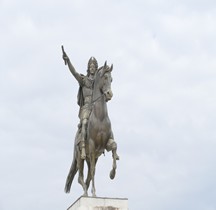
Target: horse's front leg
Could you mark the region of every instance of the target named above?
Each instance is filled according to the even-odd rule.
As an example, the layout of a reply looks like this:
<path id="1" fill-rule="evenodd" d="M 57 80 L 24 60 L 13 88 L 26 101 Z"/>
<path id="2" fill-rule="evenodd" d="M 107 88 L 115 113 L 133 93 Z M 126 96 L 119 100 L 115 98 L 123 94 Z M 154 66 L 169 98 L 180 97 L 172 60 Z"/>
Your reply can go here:
<path id="1" fill-rule="evenodd" d="M 112 150 L 112 154 L 113 160 L 112 170 L 110 172 L 110 178 L 113 179 L 114 179 L 116 173 L 117 163 L 116 165 L 116 160 L 119 160 L 119 156 L 117 154 L 117 146 L 116 142 L 112 139 L 109 139 L 109 140 L 107 144 L 107 149 L 106 147 L 107 151 L 108 151 Z"/>
<path id="2" fill-rule="evenodd" d="M 117 165 L 116 162 L 116 158 L 117 157 L 113 156 L 113 161 L 112 170 L 110 172 L 110 179 L 114 179 L 115 177 Z"/>

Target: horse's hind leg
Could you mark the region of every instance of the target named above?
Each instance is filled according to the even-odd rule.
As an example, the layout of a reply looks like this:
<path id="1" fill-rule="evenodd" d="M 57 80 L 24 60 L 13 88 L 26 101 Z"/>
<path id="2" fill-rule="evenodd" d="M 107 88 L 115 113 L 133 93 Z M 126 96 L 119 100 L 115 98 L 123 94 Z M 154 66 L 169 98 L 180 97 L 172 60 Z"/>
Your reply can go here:
<path id="1" fill-rule="evenodd" d="M 90 163 L 91 162 L 87 161 L 88 170 L 87 177 L 85 182 L 87 190 L 88 190 L 90 184 L 91 178 L 91 174 Z"/>
<path id="2" fill-rule="evenodd" d="M 83 188 L 84 192 L 84 194 L 82 195 L 87 196 L 88 196 L 87 189 L 86 185 L 84 181 L 84 176 L 83 172 L 84 166 L 84 160 L 80 159 L 79 162 L 78 166 L 79 174 L 78 179 L 79 185 L 80 183 Z"/>
<path id="3" fill-rule="evenodd" d="M 90 157 L 90 169 L 92 184 L 92 190 L 91 188 L 92 196 L 95 197 L 96 197 L 95 181 L 94 177 L 95 179 L 95 163 L 96 165 L 95 153 L 93 152 Z"/>
<path id="4" fill-rule="evenodd" d="M 88 172 L 87 177 L 85 183 L 87 188 L 87 192 L 90 184 L 91 179 L 91 175 L 90 162 L 89 161 L 87 162 L 88 168 Z M 95 161 L 95 165 L 96 165 L 98 158 L 96 158 Z"/>

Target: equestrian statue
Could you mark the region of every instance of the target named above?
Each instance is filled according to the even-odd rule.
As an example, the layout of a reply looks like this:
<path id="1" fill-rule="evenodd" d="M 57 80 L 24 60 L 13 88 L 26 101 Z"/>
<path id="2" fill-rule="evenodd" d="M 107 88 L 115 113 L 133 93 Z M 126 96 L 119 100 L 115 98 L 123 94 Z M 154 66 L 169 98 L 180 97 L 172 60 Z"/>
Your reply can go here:
<path id="1" fill-rule="evenodd" d="M 91 192 L 93 197 L 96 197 L 95 180 L 95 170 L 97 161 L 101 154 L 103 154 L 105 150 L 112 151 L 112 156 L 113 160 L 112 169 L 110 173 L 110 178 L 114 179 L 117 167 L 116 162 L 119 158 L 117 151 L 117 146 L 113 134 L 107 108 L 107 102 L 112 99 L 113 94 L 111 88 L 112 77 L 111 74 L 114 65 L 108 66 L 106 61 L 102 67 L 98 68 L 97 60 L 93 57 L 89 58 L 87 69 L 87 75 L 80 74 L 76 71 L 62 45 L 63 59 L 72 74 L 79 83 L 78 100 L 78 104 L 80 107 L 79 114 L 80 122 L 78 125 L 78 129 L 75 137 L 73 159 L 66 181 L 65 188 L 65 192 L 69 193 L 75 175 L 78 171 L 78 181 L 81 185 L 84 191 L 84 196 L 88 196 L 88 190 L 91 181 Z M 84 162 L 86 161 L 88 169 L 86 180 L 84 182 Z"/>

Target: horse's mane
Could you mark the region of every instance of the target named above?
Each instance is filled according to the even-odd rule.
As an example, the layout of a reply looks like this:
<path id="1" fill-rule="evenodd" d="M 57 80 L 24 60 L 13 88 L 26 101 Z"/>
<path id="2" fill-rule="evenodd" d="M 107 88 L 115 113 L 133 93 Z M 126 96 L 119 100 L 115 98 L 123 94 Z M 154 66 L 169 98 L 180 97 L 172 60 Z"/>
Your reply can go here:
<path id="1" fill-rule="evenodd" d="M 95 79 L 97 79 L 100 71 L 104 68 L 103 67 L 104 66 L 99 67 L 95 73 Z"/>
<path id="2" fill-rule="evenodd" d="M 95 74 L 96 78 L 97 76 L 101 71 L 102 70 L 104 69 L 104 66 L 100 66 L 102 67 L 99 67 Z M 103 73 L 104 75 L 105 72 L 109 71 L 110 67 L 107 65 L 106 64 L 106 69 Z M 102 74 L 101 76 L 103 76 Z"/>
<path id="3" fill-rule="evenodd" d="M 102 70 L 104 66 L 100 66 L 102 67 L 99 67 L 96 73 L 97 74 Z"/>

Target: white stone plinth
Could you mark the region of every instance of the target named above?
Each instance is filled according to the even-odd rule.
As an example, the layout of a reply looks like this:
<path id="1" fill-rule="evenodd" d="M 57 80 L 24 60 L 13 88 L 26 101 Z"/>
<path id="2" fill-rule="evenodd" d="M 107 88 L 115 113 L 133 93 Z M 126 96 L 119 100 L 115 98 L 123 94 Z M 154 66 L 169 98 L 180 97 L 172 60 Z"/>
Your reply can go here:
<path id="1" fill-rule="evenodd" d="M 128 210 L 128 199 L 124 198 L 110 198 L 92 197 L 84 197 L 82 196 L 70 206 L 67 210 Z"/>

